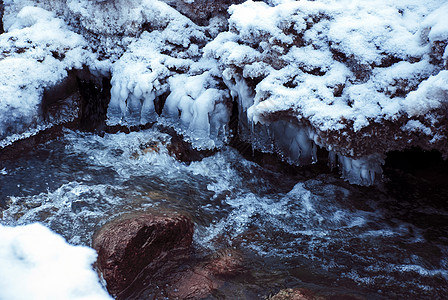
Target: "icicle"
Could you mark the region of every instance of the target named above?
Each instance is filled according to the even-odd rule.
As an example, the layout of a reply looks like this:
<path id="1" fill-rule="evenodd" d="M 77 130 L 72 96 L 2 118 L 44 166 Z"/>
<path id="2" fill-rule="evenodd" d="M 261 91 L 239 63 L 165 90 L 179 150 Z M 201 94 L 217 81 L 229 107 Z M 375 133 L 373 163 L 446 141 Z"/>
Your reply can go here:
<path id="1" fill-rule="evenodd" d="M 142 108 L 142 101 L 134 95 L 130 94 L 126 102 L 126 109 L 125 120 L 127 124 L 131 125 L 135 125 L 140 123 L 140 119 Z"/>
<path id="2" fill-rule="evenodd" d="M 340 155 L 338 155 L 340 165 L 342 172 L 342 176 L 351 183 L 354 184 L 364 185 L 366 186 L 374 184 L 375 180 L 376 174 L 382 174 L 381 165 L 384 164 L 384 159 L 379 155 L 372 155 L 364 157 L 357 159 L 350 158 Z"/>
<path id="3" fill-rule="evenodd" d="M 156 97 L 156 93 L 153 91 L 149 92 L 144 98 L 144 101 L 141 110 L 140 120 L 140 124 L 146 124 L 150 122 L 152 122 L 156 120 L 157 116 L 155 112 L 154 101 Z"/>
<path id="4" fill-rule="evenodd" d="M 111 99 L 109 103 L 107 114 L 107 121 L 108 125 L 116 125 L 121 123 L 126 109 L 126 100 L 128 96 L 128 91 L 126 87 L 120 83 L 113 80 L 112 79 Z"/>
<path id="5" fill-rule="evenodd" d="M 335 152 L 331 150 L 330 149 L 328 156 L 328 163 L 331 170 L 333 170 L 337 165 L 337 156 Z"/>
<path id="6" fill-rule="evenodd" d="M 312 140 L 311 144 L 312 142 L 312 162 L 313 164 L 317 163 L 318 159 L 317 158 L 317 146 Z"/>

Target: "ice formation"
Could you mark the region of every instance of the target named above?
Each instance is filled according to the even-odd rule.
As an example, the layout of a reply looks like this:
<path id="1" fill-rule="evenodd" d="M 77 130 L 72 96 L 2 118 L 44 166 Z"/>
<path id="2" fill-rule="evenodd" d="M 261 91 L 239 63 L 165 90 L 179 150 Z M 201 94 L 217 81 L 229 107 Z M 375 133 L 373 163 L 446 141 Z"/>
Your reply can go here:
<path id="1" fill-rule="evenodd" d="M 315 163 L 317 146 L 328 150 L 333 161 L 341 167 L 343 176 L 353 183 L 372 184 L 387 152 L 415 146 L 428 150 L 435 149 L 447 157 L 447 112 L 448 27 L 445 16 L 448 12 L 448 3 L 439 0 L 361 1 L 340 0 L 298 1 L 287 0 L 241 1 L 122 0 L 106 1 L 64 0 L 5 0 L 3 21 L 6 33 L 0 35 L 1 59 L 0 140 L 10 139 L 15 134 L 46 125 L 38 109 L 44 90 L 61 82 L 70 70 L 86 67 L 111 76 L 111 98 L 108 110 L 108 124 L 129 126 L 157 122 L 173 127 L 199 149 L 219 147 L 225 144 L 230 134 L 229 125 L 234 104 L 238 106 L 239 137 L 263 151 L 276 152 L 293 164 Z M 71 119 L 76 116 L 76 90 L 68 101 L 73 106 Z M 50 124 L 68 119 L 57 117 Z"/>
<path id="2" fill-rule="evenodd" d="M 69 245 L 62 237 L 52 232 L 42 225 L 35 223 L 27 226 L 9 227 L 0 225 L 0 299 L 7 299 L 22 300 L 29 299 L 49 299 L 57 300 L 61 299 L 72 300 L 78 299 L 101 300 L 112 299 L 102 287 L 98 277 L 92 266 L 96 259 L 96 254 L 94 250 L 87 247 Z"/>

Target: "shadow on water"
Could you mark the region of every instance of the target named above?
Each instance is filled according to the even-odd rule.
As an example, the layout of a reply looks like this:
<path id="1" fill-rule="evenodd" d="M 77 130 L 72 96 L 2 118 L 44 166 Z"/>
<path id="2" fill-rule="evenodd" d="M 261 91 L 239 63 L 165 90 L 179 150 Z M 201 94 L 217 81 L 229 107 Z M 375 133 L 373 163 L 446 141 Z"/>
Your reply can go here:
<path id="1" fill-rule="evenodd" d="M 394 212 L 395 217 L 411 223 L 424 231 L 424 237 L 430 241 L 448 245 L 448 161 L 442 159 L 441 154 L 435 151 L 429 152 L 413 148 L 404 152 L 393 152 L 388 155 L 384 169 L 386 179 L 385 188 L 394 200 L 388 203 L 390 210 Z"/>

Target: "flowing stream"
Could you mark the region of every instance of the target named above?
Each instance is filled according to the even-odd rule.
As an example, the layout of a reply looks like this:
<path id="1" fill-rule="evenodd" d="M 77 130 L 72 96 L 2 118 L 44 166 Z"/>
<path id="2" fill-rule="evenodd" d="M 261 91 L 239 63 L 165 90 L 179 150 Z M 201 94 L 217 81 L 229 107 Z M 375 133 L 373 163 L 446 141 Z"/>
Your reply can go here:
<path id="1" fill-rule="evenodd" d="M 126 212 L 151 208 L 167 208 L 184 212 L 192 216 L 195 224 L 194 247 L 197 256 L 205 256 L 221 249 L 232 247 L 244 253 L 245 272 L 229 280 L 208 298 L 213 299 L 260 299 L 288 287 L 306 287 L 321 295 L 351 294 L 370 299 L 448 299 L 448 212 L 446 208 L 447 186 L 440 187 L 426 193 L 425 187 L 409 184 L 413 189 L 400 184 L 401 190 L 391 180 L 383 186 L 368 188 L 349 185 L 333 173 L 304 172 L 300 174 L 272 170 L 245 159 L 234 149 L 228 147 L 200 161 L 185 164 L 170 156 L 166 147 L 171 137 L 155 129 L 138 132 L 99 135 L 66 130 L 63 137 L 48 142 L 18 159 L 0 162 L 0 223 L 14 225 L 42 222 L 74 244 L 91 245 L 92 234 L 114 216 Z M 405 175 L 394 173 L 397 178 L 403 179 Z"/>

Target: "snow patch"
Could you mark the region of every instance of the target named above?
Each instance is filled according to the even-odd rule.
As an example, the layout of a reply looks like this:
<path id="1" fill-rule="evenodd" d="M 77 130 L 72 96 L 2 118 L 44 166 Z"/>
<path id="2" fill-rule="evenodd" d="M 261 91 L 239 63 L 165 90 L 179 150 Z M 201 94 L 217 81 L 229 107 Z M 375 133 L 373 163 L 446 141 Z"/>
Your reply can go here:
<path id="1" fill-rule="evenodd" d="M 98 300 L 103 299 L 112 299 L 101 286 L 97 275 L 92 266 L 96 259 L 96 251 L 87 247 L 69 245 L 62 237 L 52 232 L 42 225 L 35 223 L 27 226 L 9 227 L 0 225 L 0 299 L 7 299 L 22 300 L 29 299 L 86 299 Z"/>
<path id="2" fill-rule="evenodd" d="M 428 35 L 429 40 L 433 43 L 436 41 L 448 41 L 448 24 L 447 20 L 448 10 L 448 2 L 430 14 L 425 20 L 423 25 L 431 29 Z"/>
<path id="3" fill-rule="evenodd" d="M 436 75 L 429 78 L 421 83 L 416 91 L 410 92 L 403 103 L 403 108 L 411 117 L 414 116 L 424 115 L 434 109 L 438 108 L 442 105 L 448 103 L 448 70 L 444 70 Z"/>

